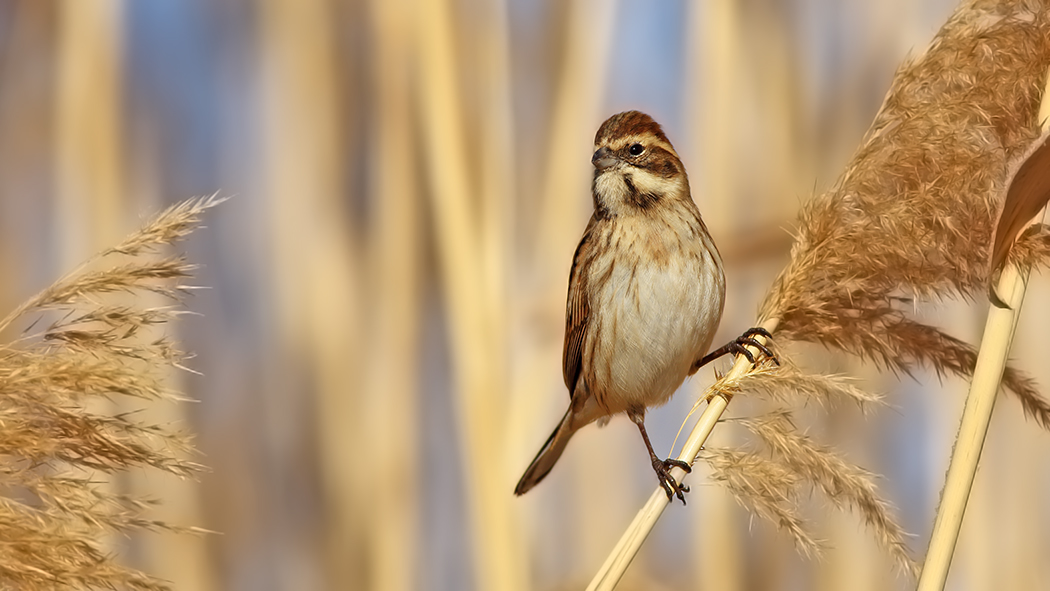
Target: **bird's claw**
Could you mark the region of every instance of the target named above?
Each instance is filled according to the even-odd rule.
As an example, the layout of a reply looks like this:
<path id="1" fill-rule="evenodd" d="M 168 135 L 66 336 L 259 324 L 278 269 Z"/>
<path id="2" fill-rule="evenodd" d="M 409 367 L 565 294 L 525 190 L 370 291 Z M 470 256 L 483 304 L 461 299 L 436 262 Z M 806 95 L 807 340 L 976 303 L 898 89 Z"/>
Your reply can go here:
<path id="1" fill-rule="evenodd" d="M 760 327 L 754 327 L 747 330 L 739 337 L 728 345 L 733 353 L 743 355 L 751 364 L 755 364 L 756 360 L 753 353 L 747 348 L 748 346 L 756 348 L 765 356 L 773 361 L 776 365 L 780 365 L 779 359 L 776 356 L 768 347 L 753 338 L 756 334 L 767 339 L 772 339 L 772 335 L 765 329 Z"/>
<path id="2" fill-rule="evenodd" d="M 664 460 L 654 459 L 652 465 L 657 474 L 661 486 L 667 495 L 669 502 L 676 496 L 685 505 L 686 503 L 684 494 L 689 492 L 689 487 L 676 481 L 676 479 L 671 475 L 670 470 L 675 467 L 681 468 L 687 473 L 691 473 L 691 467 L 688 463 L 681 460 L 673 459 L 668 459 Z"/>

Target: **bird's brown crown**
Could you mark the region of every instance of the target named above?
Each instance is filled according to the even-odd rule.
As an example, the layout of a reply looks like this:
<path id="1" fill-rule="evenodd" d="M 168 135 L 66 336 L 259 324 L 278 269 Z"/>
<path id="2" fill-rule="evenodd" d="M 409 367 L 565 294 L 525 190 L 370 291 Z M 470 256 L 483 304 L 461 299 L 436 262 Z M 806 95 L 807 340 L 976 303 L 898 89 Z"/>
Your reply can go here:
<path id="1" fill-rule="evenodd" d="M 648 115 L 641 112 L 632 110 L 619 113 L 608 118 L 600 127 L 595 137 L 595 146 L 609 145 L 620 139 L 632 137 L 641 138 L 647 136 L 656 137 L 670 148 L 670 143 L 659 124 Z"/>

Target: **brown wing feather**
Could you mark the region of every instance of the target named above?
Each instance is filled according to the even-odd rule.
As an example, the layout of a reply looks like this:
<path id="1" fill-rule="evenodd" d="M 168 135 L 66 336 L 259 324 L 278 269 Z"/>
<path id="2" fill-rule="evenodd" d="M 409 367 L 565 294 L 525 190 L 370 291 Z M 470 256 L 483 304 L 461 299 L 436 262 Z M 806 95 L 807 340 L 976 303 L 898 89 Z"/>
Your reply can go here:
<path id="1" fill-rule="evenodd" d="M 575 251 L 570 272 L 566 310 L 566 323 L 563 353 L 563 376 L 571 398 L 582 367 L 582 354 L 583 342 L 586 331 L 590 309 L 586 294 L 586 276 L 584 272 L 585 260 L 589 255 L 592 244 L 593 229 L 596 223 L 596 218 L 592 216 L 582 238 Z"/>
<path id="2" fill-rule="evenodd" d="M 1010 183 L 993 242 L 991 270 L 994 274 L 1005 262 L 1011 247 L 1018 235 L 1025 226 L 1047 203 L 1050 198 L 1050 142 L 1045 140 L 1025 160 Z"/>

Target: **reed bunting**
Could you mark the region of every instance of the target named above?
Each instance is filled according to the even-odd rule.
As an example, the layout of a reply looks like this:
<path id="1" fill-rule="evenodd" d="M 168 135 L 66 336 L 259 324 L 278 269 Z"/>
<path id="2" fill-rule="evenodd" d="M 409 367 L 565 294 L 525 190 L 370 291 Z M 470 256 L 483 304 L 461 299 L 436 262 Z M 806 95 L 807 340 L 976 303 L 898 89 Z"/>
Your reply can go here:
<path id="1" fill-rule="evenodd" d="M 548 474 L 577 430 L 597 420 L 603 425 L 613 415 L 624 412 L 638 427 L 658 478 L 670 501 L 675 494 L 684 504 L 688 487 L 678 484 L 669 472 L 675 466 L 691 471 L 688 463 L 673 459 L 661 460 L 655 453 L 644 427 L 645 409 L 666 403 L 686 378 L 707 363 L 727 353 L 740 353 L 755 361 L 744 345 L 750 345 L 772 357 L 771 352 L 751 337 L 768 332 L 753 328 L 725 346 L 708 353 L 723 312 L 725 285 L 722 260 L 691 196 L 685 168 L 660 126 L 646 114 L 630 110 L 608 118 L 597 131 L 592 162 L 595 168 L 592 189 L 594 212 L 575 252 L 570 271 L 563 356 L 563 376 L 570 393 L 570 406 L 517 485 L 515 494 L 525 494 Z"/>

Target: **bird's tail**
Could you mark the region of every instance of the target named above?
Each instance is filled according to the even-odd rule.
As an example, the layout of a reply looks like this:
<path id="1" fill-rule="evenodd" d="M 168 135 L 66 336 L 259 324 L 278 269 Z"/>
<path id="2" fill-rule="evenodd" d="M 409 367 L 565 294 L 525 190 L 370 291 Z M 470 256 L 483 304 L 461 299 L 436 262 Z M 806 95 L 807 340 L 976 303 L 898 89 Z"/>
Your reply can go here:
<path id="1" fill-rule="evenodd" d="M 569 440 L 579 427 L 573 425 L 571 404 L 565 415 L 557 427 L 547 440 L 527 469 L 515 488 L 515 495 L 523 495 L 545 478 L 564 451 Z"/>

